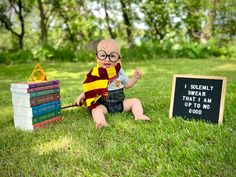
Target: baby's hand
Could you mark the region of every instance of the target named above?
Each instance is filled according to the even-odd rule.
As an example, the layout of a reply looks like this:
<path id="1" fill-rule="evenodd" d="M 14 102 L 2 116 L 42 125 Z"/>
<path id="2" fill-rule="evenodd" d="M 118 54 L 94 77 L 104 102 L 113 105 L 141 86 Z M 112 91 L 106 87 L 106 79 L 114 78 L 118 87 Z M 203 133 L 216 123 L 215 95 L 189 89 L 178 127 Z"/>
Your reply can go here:
<path id="1" fill-rule="evenodd" d="M 128 88 L 126 89 L 133 87 L 131 86 L 135 85 L 139 78 L 141 77 L 142 73 L 140 69 L 136 69 L 133 75 L 128 81 L 125 86 L 125 88 Z"/>
<path id="2" fill-rule="evenodd" d="M 75 105 L 81 106 L 83 104 L 84 100 L 85 99 L 82 99 L 79 95 L 79 98 L 78 96 L 74 102 Z"/>
<path id="3" fill-rule="evenodd" d="M 76 99 L 74 102 L 74 104 L 79 105 L 77 106 L 81 106 L 84 102 L 85 100 L 85 96 L 83 91 Z"/>
<path id="4" fill-rule="evenodd" d="M 142 73 L 140 69 L 136 69 L 133 76 L 135 79 L 139 79 L 141 77 Z"/>
<path id="5" fill-rule="evenodd" d="M 81 100 L 78 96 L 74 102 L 74 104 L 79 105 L 81 101 Z"/>

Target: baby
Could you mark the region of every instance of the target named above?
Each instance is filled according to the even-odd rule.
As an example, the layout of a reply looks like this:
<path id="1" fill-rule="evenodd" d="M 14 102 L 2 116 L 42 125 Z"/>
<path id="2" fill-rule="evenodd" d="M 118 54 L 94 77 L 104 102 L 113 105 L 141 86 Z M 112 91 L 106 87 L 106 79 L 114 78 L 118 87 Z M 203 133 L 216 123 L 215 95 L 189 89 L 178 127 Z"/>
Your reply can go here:
<path id="1" fill-rule="evenodd" d="M 112 113 L 132 111 L 134 116 L 135 120 L 142 120 L 147 121 L 151 119 L 143 113 L 143 108 L 140 100 L 136 98 L 126 99 L 124 94 L 123 89 L 124 88 L 128 89 L 135 85 L 138 80 L 142 74 L 140 69 L 136 69 L 133 75 L 130 79 L 125 75 L 124 71 L 121 66 L 120 61 L 120 46 L 115 40 L 111 39 L 105 39 L 100 41 L 97 47 L 96 58 L 97 63 L 97 67 L 95 67 L 87 74 L 87 78 L 84 82 L 83 87 L 84 92 L 83 92 L 75 99 L 75 104 L 79 105 L 85 100 L 87 107 L 91 110 L 92 116 L 98 130 L 99 129 L 108 126 L 105 117 L 105 113 Z"/>

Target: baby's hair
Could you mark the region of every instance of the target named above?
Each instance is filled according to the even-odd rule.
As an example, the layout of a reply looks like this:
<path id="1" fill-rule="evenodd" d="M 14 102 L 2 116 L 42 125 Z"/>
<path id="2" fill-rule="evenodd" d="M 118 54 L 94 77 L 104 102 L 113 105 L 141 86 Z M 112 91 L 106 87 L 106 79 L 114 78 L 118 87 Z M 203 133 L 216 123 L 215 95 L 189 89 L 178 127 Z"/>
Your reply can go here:
<path id="1" fill-rule="evenodd" d="M 120 46 L 118 42 L 116 40 L 112 39 L 104 39 L 100 41 L 97 46 L 97 51 L 100 50 L 104 50 L 110 46 L 113 45 L 115 46 L 116 52 L 120 53 Z"/>

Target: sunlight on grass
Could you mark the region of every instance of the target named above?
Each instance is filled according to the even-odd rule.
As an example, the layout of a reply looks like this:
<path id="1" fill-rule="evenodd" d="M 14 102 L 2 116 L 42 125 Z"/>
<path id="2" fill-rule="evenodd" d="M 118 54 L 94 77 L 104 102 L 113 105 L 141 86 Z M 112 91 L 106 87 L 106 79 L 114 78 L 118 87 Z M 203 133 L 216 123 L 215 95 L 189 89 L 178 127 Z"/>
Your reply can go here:
<path id="1" fill-rule="evenodd" d="M 221 65 L 211 69 L 211 70 L 216 71 L 236 71 L 236 64 L 223 64 L 225 65 Z"/>
<path id="2" fill-rule="evenodd" d="M 1 88 L 3 85 L 7 85 L 5 86 L 7 87 L 9 92 L 10 92 L 10 84 L 14 82 L 20 82 L 13 79 L 14 78 L 10 79 L 2 78 L 0 76 L 1 84 Z M 28 81 L 26 80 L 20 80 L 23 81 Z"/>
<path id="3" fill-rule="evenodd" d="M 66 76 L 67 79 L 68 77 L 73 79 L 77 79 L 85 75 L 86 72 L 79 72 L 75 73 L 69 72 L 61 72 L 60 70 L 56 71 L 57 70 L 53 71 L 47 72 L 48 77 L 56 79 L 54 78 L 62 78 Z"/>
<path id="4" fill-rule="evenodd" d="M 132 132 L 133 127 L 134 129 L 133 125 L 132 125 L 135 120 L 134 119 L 133 117 L 131 120 L 130 118 L 128 123 L 128 121 L 118 121 L 116 122 L 116 126 L 120 127 L 124 130 L 128 132 Z M 116 118 L 120 120 L 125 119 L 121 117 L 123 115 L 121 115 Z M 129 118 L 124 118 L 127 119 Z M 131 122 L 132 120 L 132 124 Z"/>
<path id="5" fill-rule="evenodd" d="M 63 137 L 59 137 L 59 139 L 55 140 L 51 140 L 48 142 L 40 144 L 35 146 L 34 149 L 39 155 L 42 155 L 49 154 L 56 151 L 63 151 L 65 152 L 70 151 L 71 148 L 75 143 L 72 137 L 64 136 Z M 81 149 L 83 149 L 77 145 L 77 153 L 81 153 Z"/>
<path id="6" fill-rule="evenodd" d="M 9 114 L 13 113 L 13 109 L 12 105 L 7 105 L 9 106 L 1 106 L 1 114 L 5 113 L 3 114 Z"/>

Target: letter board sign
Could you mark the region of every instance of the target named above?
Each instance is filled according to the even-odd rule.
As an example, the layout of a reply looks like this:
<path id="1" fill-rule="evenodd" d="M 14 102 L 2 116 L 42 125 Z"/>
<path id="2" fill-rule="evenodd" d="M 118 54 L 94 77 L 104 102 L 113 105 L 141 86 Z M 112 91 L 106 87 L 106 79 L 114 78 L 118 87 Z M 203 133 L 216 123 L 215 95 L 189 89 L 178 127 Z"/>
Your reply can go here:
<path id="1" fill-rule="evenodd" d="M 173 76 L 172 87 L 172 93 L 171 97 L 170 110 L 169 114 L 170 118 L 179 116 L 188 119 L 203 119 L 209 122 L 221 124 L 223 120 L 224 102 L 225 99 L 226 85 L 227 80 L 226 77 L 210 76 L 188 75 L 183 75 L 177 74 Z"/>

